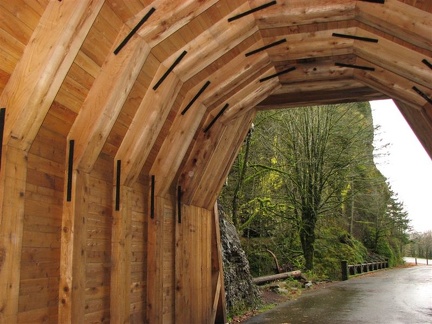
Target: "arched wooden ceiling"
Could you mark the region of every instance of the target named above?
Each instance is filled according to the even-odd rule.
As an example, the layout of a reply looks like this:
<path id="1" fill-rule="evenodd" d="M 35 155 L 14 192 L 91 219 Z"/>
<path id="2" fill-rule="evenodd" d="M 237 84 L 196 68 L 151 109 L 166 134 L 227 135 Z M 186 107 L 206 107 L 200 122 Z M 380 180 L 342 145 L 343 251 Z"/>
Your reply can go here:
<path id="1" fill-rule="evenodd" d="M 157 194 L 164 196 L 174 185 L 181 184 L 186 203 L 210 208 L 229 168 L 257 110 L 334 103 L 393 98 L 431 157 L 432 149 L 432 2 L 427 0 L 387 0 L 383 1 L 327 0 L 181 0 L 177 1 L 157 0 L 42 0 L 37 1 L 15 0 L 0 2 L 0 104 L 5 112 L 3 147 L 28 151 L 37 135 L 46 132 L 59 135 L 60 146 L 66 147 L 74 140 L 74 167 L 89 173 L 100 153 L 122 161 L 122 183 L 129 186 L 142 174 L 157 174 L 162 185 L 157 188 Z"/>
<path id="2" fill-rule="evenodd" d="M 86 316 L 87 280 L 91 282 L 101 301 L 93 313 L 100 321 L 127 322 L 131 312 L 131 263 L 132 236 L 141 238 L 139 252 L 147 260 L 137 267 L 142 281 L 139 312 L 152 323 L 162 323 L 162 313 L 173 319 L 181 315 L 179 322 L 214 322 L 222 291 L 222 267 L 216 257 L 216 224 L 211 225 L 210 218 L 218 219 L 212 209 L 231 165 L 257 110 L 393 98 L 428 153 L 432 157 L 432 1 L 428 0 L 151 0 L 9 0 L 0 2 L 0 134 L 2 138 L 0 178 L 0 322 L 15 323 L 17 319 L 82 323 Z M 171 232 L 164 232 L 164 222 L 153 218 L 149 201 L 156 205 L 156 211 L 173 220 L 175 212 L 185 211 L 185 226 L 171 226 Z M 86 259 L 93 253 L 101 254 L 99 274 L 86 273 Z M 134 214 L 141 224 L 137 233 L 131 233 Z M 163 282 L 165 274 L 172 279 L 167 292 Z M 93 224 L 86 225 L 90 214 L 100 216 Z M 195 252 L 206 258 L 203 266 L 202 260 L 189 258 Z M 101 240 L 92 241 L 91 230 Z M 37 302 L 29 310 L 26 305 L 31 301 Z M 189 304 L 193 296 L 200 304 Z M 111 281 L 106 282 L 107 265 Z M 46 268 L 34 269 L 42 262 Z"/>

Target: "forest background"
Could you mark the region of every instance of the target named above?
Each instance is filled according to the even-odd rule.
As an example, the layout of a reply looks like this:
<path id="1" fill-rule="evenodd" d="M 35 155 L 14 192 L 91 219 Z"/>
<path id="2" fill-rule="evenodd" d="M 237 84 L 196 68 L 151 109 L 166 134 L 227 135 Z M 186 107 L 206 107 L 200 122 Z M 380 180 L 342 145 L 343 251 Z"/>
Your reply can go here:
<path id="1" fill-rule="evenodd" d="M 274 254 L 278 260 L 281 268 L 290 269 L 294 268 L 308 271 L 316 277 L 338 279 L 340 275 L 340 260 L 346 260 L 350 263 L 363 262 L 380 258 L 388 258 L 391 265 L 400 263 L 406 246 L 410 241 L 410 228 L 408 216 L 402 204 L 374 163 L 374 129 L 370 105 L 364 102 L 346 104 L 259 112 L 232 168 L 220 197 L 220 204 L 238 231 L 250 265 L 252 276 L 259 276 L 275 272 Z M 385 153 L 385 145 L 376 151 Z"/>

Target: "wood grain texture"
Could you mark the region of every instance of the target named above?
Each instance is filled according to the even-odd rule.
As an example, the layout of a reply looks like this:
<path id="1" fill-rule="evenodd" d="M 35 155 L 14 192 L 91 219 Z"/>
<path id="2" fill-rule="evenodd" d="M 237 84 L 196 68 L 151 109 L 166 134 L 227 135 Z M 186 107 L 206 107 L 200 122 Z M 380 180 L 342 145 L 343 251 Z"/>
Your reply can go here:
<path id="1" fill-rule="evenodd" d="M 105 0 L 60 1 L 50 0 L 16 0 L 0 2 L 0 108 L 5 108 L 6 114 L 0 177 L 0 286 L 5 293 L 0 295 L 0 322 L 97 322 L 206 323 L 225 318 L 223 286 L 214 207 L 217 196 L 256 111 L 389 98 L 396 100 L 399 108 L 427 151 L 431 156 L 432 108 L 427 98 L 432 98 L 432 76 L 430 68 L 424 61 L 432 62 L 432 1 L 388 0 L 383 4 L 352 0 L 283 0 L 232 21 L 228 19 L 263 5 L 263 0 Z M 75 140 L 71 202 L 66 201 L 68 140 Z M 115 163 L 122 160 L 119 210 L 115 211 Z M 136 25 L 150 10 L 154 11 L 115 56 L 114 51 Z M 155 218 L 150 217 L 150 179 L 155 176 Z M 154 91 L 154 86 L 183 52 L 188 52 Z M 180 114 L 206 82 L 210 83 L 185 114 Z M 333 37 L 334 33 L 376 39 L 376 43 L 342 37 Z M 182 189 L 182 199 L 177 201 L 177 187 Z M 367 66 L 374 70 L 360 70 L 354 66 Z M 177 222 L 179 204 L 183 222 Z M 270 47 L 266 46 L 282 39 L 286 41 Z"/>
<path id="2" fill-rule="evenodd" d="M 20 61 L 0 97 L 0 105 L 9 107 L 7 117 L 9 121 L 6 125 L 5 132 L 5 138 L 24 150 L 28 150 L 56 94 L 61 86 L 65 76 L 87 33 L 95 19 L 102 5 L 102 1 L 88 1 L 81 1 L 78 5 L 68 2 L 51 2 L 45 11 Z M 54 28 L 57 24 L 67 26 L 67 28 Z"/>

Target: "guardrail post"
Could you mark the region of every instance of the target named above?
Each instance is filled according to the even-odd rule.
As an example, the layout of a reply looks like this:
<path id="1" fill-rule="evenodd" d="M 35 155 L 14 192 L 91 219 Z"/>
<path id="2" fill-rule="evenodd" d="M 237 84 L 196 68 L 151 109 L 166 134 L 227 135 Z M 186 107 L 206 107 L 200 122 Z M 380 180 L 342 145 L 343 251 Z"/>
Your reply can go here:
<path id="1" fill-rule="evenodd" d="M 342 260 L 344 261 L 341 261 L 342 280 L 348 280 L 348 262 L 346 260 Z"/>

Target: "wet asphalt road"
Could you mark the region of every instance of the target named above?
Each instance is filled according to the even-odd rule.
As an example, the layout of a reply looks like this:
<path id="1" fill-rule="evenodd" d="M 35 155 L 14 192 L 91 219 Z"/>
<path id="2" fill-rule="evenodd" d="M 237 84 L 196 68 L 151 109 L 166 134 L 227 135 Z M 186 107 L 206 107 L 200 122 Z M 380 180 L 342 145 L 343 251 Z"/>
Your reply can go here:
<path id="1" fill-rule="evenodd" d="M 394 269 L 374 272 L 360 277 L 351 278 L 347 281 L 336 283 L 324 288 L 306 293 L 299 299 L 282 304 L 272 310 L 254 317 L 243 323 L 251 324 L 260 323 L 317 323 L 321 324 L 332 323 L 381 323 L 385 324 L 408 323 L 432 323 L 432 266 L 419 265 L 414 267 Z"/>

